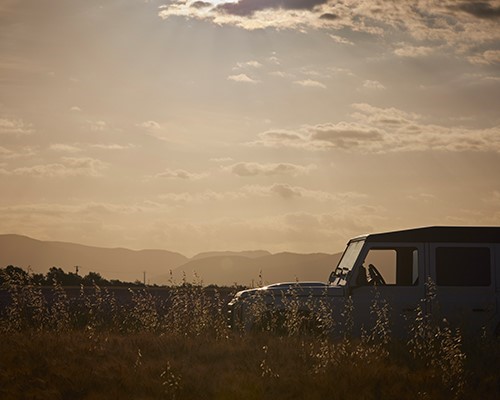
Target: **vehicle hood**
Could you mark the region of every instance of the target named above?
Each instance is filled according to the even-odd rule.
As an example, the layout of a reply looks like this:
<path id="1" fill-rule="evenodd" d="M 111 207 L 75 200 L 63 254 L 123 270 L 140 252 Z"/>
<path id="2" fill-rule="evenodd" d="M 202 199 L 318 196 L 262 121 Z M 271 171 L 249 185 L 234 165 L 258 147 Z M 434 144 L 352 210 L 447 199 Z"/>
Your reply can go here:
<path id="1" fill-rule="evenodd" d="M 257 294 L 277 296 L 281 296 L 289 294 L 293 294 L 301 296 L 307 296 L 311 295 L 316 296 L 343 296 L 345 292 L 345 288 L 342 286 L 334 285 L 322 282 L 285 282 L 281 283 L 277 283 L 261 287 L 244 290 L 236 293 L 234 299 L 244 299 Z"/>

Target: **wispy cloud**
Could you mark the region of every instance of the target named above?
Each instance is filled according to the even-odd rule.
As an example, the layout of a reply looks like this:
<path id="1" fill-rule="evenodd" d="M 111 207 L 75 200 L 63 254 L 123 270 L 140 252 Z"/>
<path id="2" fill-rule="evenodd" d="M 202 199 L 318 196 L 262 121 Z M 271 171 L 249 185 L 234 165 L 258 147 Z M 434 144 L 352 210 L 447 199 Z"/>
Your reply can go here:
<path id="1" fill-rule="evenodd" d="M 322 202 L 329 201 L 337 201 L 340 199 L 337 195 L 323 191 L 313 190 L 298 186 L 293 186 L 286 183 L 275 183 L 269 186 L 256 185 L 247 186 L 243 189 L 248 193 L 256 196 L 275 197 L 284 199 L 305 198 L 309 200 L 314 200 Z"/>
<path id="2" fill-rule="evenodd" d="M 233 81 L 243 83 L 249 83 L 254 84 L 258 83 L 258 81 L 250 77 L 246 74 L 240 74 L 236 75 L 231 75 L 227 77 L 227 79 Z"/>
<path id="3" fill-rule="evenodd" d="M 161 125 L 157 122 L 153 120 L 149 120 L 137 124 L 136 126 L 137 126 L 144 129 L 155 131 L 155 130 L 159 130 L 161 129 Z"/>
<path id="4" fill-rule="evenodd" d="M 351 41 L 343 37 L 337 35 L 331 34 L 329 34 L 329 36 L 335 43 L 349 45 L 354 45 L 354 42 Z M 324 15 L 326 15 L 325 13 Z"/>
<path id="5" fill-rule="evenodd" d="M 294 81 L 294 84 L 304 87 L 326 89 L 327 87 L 326 85 L 318 81 L 309 79 L 305 79 L 307 80 L 302 80 Z"/>
<path id="6" fill-rule="evenodd" d="M 465 1 L 457 2 L 458 4 L 447 6 L 451 9 L 459 10 L 472 15 L 478 18 L 485 19 L 491 19 L 493 20 L 500 19 L 500 6 L 498 2 L 493 0 L 494 1 L 483 0 L 485 1 Z"/>
<path id="7" fill-rule="evenodd" d="M 339 150 L 364 153 L 369 152 L 383 153 L 392 152 L 425 151 L 448 151 L 455 152 L 470 151 L 493 152 L 500 153 L 500 126 L 481 129 L 469 129 L 462 127 L 452 127 L 421 123 L 419 115 L 394 108 L 383 108 L 375 107 L 365 103 L 351 105 L 356 110 L 352 115 L 354 121 L 344 121 L 302 126 L 298 131 L 282 130 L 271 130 L 259 134 L 259 139 L 248 144 L 254 146 L 301 148 L 305 150 Z"/>
<path id="8" fill-rule="evenodd" d="M 91 145 L 91 147 L 105 150 L 125 150 L 130 149 L 135 147 L 136 146 L 130 143 L 125 145 L 124 145 L 113 143 L 109 144 L 95 144 Z"/>
<path id="9" fill-rule="evenodd" d="M 308 189 L 300 186 L 294 186 L 287 183 L 282 183 L 278 182 L 270 185 L 245 185 L 237 190 L 218 192 L 210 190 L 194 193 L 189 193 L 185 192 L 179 193 L 167 193 L 159 196 L 160 201 L 187 203 L 191 202 L 198 203 L 213 201 L 226 201 L 245 200 L 264 197 L 272 197 L 278 199 L 298 199 L 300 198 L 322 202 L 336 202 L 336 204 L 343 204 L 354 199 L 361 199 L 366 196 L 358 193 L 349 192 L 343 193 L 332 193 L 324 191 Z"/>
<path id="10" fill-rule="evenodd" d="M 158 122 L 154 120 L 148 120 L 136 124 L 135 126 L 140 129 L 141 132 L 149 136 L 162 141 L 169 141 L 165 135 L 165 130 L 163 126 Z"/>
<path id="11" fill-rule="evenodd" d="M 468 59 L 471 63 L 475 64 L 490 65 L 499 64 L 500 66 L 500 50 L 487 50 L 485 52 L 469 56 Z"/>
<path id="12" fill-rule="evenodd" d="M 107 130 L 109 127 L 106 121 L 100 120 L 93 120 L 89 121 L 88 121 L 91 131 L 100 132 Z"/>
<path id="13" fill-rule="evenodd" d="M 31 147 L 11 148 L 7 148 L 3 146 L 0 146 L 0 158 L 5 159 L 13 159 L 25 157 L 30 157 L 36 154 L 37 151 L 33 148 Z"/>
<path id="14" fill-rule="evenodd" d="M 279 9 L 283 10 L 310 10 L 319 5 L 327 3 L 329 0 L 269 0 L 265 1 L 245 0 L 239 0 L 235 2 L 223 2 L 216 7 L 224 13 L 240 16 L 253 16 L 256 12 L 266 10 L 275 10 Z"/>
<path id="15" fill-rule="evenodd" d="M 0 174 L 7 175 L 20 175 L 44 178 L 66 177 L 83 176 L 88 176 L 97 177 L 102 175 L 102 171 L 107 167 L 107 163 L 97 159 L 86 157 L 77 158 L 73 157 L 63 157 L 60 162 L 56 163 L 42 164 L 12 169 L 13 170 L 0 169 Z"/>
<path id="16" fill-rule="evenodd" d="M 5 118 L 0 118 L 0 134 L 4 134 L 23 135 L 30 134 L 33 132 L 33 128 L 31 124 L 26 124 L 23 120 L 19 119 Z"/>
<path id="17" fill-rule="evenodd" d="M 220 157 L 216 158 L 212 158 L 208 161 L 219 163 L 232 162 L 233 160 L 233 158 L 229 157 Z"/>
<path id="18" fill-rule="evenodd" d="M 266 176 L 281 175 L 295 175 L 306 174 L 317 166 L 311 165 L 305 166 L 288 163 L 267 163 L 269 164 L 252 162 L 241 162 L 223 168 L 238 176 L 245 177 L 250 177 L 262 175 Z"/>
<path id="19" fill-rule="evenodd" d="M 64 144 L 60 143 L 56 143 L 49 146 L 49 149 L 57 152 L 72 153 L 77 153 L 82 151 L 83 150 L 79 147 L 75 145 Z"/>
<path id="20" fill-rule="evenodd" d="M 379 81 L 373 80 L 365 80 L 363 83 L 363 87 L 367 89 L 378 90 L 384 90 L 385 88 L 385 86 L 381 83 Z"/>
<path id="21" fill-rule="evenodd" d="M 0 146 L 0 157 L 7 158 L 11 158 L 14 153 L 13 151 L 6 148 L 2 146 Z"/>
<path id="22" fill-rule="evenodd" d="M 242 62 L 238 62 L 234 68 L 235 69 L 254 68 L 262 68 L 263 66 L 263 64 L 258 61 L 254 60 L 249 60 L 251 61 Z"/>
<path id="23" fill-rule="evenodd" d="M 160 178 L 176 179 L 189 180 L 194 180 L 201 179 L 209 175 L 206 173 L 195 173 L 191 172 L 181 169 L 171 170 L 173 169 L 167 169 L 155 175 L 155 177 Z"/>
<path id="24" fill-rule="evenodd" d="M 431 54 L 436 50 L 434 48 L 426 46 L 415 46 L 404 44 L 400 44 L 401 47 L 398 48 L 393 52 L 397 55 L 401 57 L 415 58 L 427 56 Z"/>

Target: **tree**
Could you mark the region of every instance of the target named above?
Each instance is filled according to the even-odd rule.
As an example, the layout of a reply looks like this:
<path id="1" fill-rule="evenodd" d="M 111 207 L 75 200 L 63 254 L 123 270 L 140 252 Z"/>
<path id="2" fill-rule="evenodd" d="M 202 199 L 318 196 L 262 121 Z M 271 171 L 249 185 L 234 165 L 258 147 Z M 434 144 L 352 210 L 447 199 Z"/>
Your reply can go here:
<path id="1" fill-rule="evenodd" d="M 94 272 L 89 272 L 84 278 L 83 276 L 82 282 L 85 286 L 89 286 L 95 284 L 99 286 L 104 286 L 109 285 L 109 282 L 105 279 L 98 273 Z"/>
<path id="2" fill-rule="evenodd" d="M 65 273 L 61 268 L 55 267 L 51 267 L 47 273 L 46 284 L 50 285 L 56 282 L 64 286 L 79 286 L 82 282 L 82 278 L 78 275 L 74 273 Z"/>
<path id="3" fill-rule="evenodd" d="M 9 265 L 4 269 L 0 270 L 0 285 L 3 285 L 5 283 L 10 283 L 23 285 L 28 283 L 30 279 L 28 273 L 21 268 L 13 265 Z"/>

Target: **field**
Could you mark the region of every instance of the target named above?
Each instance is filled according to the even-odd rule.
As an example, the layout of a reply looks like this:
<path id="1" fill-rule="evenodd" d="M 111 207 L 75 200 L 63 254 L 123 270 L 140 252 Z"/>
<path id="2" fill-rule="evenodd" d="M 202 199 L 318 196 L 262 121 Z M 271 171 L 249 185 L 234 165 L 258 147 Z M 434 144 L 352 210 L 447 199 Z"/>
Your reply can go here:
<path id="1" fill-rule="evenodd" d="M 406 398 L 427 399 L 470 398 L 493 399 L 500 396 L 500 344 L 498 339 L 483 337 L 463 339 L 459 331 L 419 316 L 413 325 L 411 337 L 405 341 L 392 339 L 383 306 L 372 308 L 378 317 L 376 328 L 355 339 L 347 335 L 340 339 L 333 339 L 325 332 L 312 332 L 298 328 L 278 332 L 264 330 L 248 333 L 230 331 L 226 326 L 225 313 L 226 299 L 216 290 L 209 290 L 199 285 L 182 285 L 170 288 L 168 296 L 162 299 L 143 289 L 133 289 L 128 302 L 119 302 L 112 291 L 95 286 L 92 290 L 82 290 L 77 297 L 68 297 L 64 288 L 54 284 L 50 300 L 38 285 L 11 283 L 5 286 L 11 300 L 2 313 L 0 340 L 0 399 L 9 399 L 399 399 Z"/>

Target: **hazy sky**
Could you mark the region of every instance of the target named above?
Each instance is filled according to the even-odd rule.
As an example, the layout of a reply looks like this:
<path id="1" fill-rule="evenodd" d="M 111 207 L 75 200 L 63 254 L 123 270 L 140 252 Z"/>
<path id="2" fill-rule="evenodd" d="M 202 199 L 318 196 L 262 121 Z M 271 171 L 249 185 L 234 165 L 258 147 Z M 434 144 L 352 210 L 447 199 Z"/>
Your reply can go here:
<path id="1" fill-rule="evenodd" d="M 500 225 L 500 1 L 422 0 L 231 0 L 149 0 L 0 0 L 0 232 L 25 234 L 43 240 L 61 240 L 101 246 L 168 249 L 191 255 L 199 251 L 256 249 L 303 252 L 341 252 L 348 238 L 364 233 L 428 225 Z"/>

